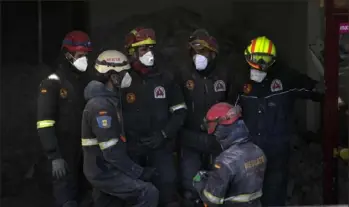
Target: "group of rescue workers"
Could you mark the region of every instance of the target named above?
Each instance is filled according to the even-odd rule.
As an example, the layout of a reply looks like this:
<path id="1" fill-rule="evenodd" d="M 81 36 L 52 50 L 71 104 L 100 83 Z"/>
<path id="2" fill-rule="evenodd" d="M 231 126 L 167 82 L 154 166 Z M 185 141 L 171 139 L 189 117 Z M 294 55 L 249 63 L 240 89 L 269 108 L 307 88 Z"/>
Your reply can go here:
<path id="1" fill-rule="evenodd" d="M 216 39 L 203 29 L 199 29 L 193 32 L 188 41 L 188 53 L 192 61 L 185 69 L 181 68 L 178 73 L 169 72 L 167 65 L 163 65 L 156 61 L 156 39 L 154 29 L 140 27 L 131 31 L 125 38 L 126 55 L 116 50 L 106 50 L 99 55 L 93 66 L 96 76 L 88 84 L 83 77 L 88 67 L 88 55 L 92 50 L 90 38 L 86 33 L 79 31 L 70 32 L 64 38 L 56 72 L 50 75 L 42 81 L 39 88 L 37 129 L 52 170 L 53 192 L 57 207 L 78 207 L 85 193 L 90 192 L 85 182 L 90 184 L 93 190 L 92 195 L 95 206 L 171 207 L 217 206 L 283 206 L 286 201 L 288 161 L 290 155 L 289 144 L 292 133 L 292 106 L 295 98 L 309 98 L 319 102 L 323 94 L 317 90 L 317 82 L 304 75 L 276 63 L 276 48 L 272 41 L 264 36 L 254 38 L 244 51 L 249 78 L 242 86 L 233 81 L 230 72 L 237 69 L 218 60 L 219 49 Z"/>

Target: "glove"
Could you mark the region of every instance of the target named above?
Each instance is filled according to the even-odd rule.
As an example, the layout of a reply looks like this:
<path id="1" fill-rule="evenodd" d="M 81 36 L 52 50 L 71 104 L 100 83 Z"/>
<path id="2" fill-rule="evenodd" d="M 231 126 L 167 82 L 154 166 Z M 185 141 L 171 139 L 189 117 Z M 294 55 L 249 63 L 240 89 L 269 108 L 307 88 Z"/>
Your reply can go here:
<path id="1" fill-rule="evenodd" d="M 52 162 L 52 176 L 56 178 L 56 179 L 60 179 L 65 176 L 68 170 L 66 161 L 64 159 L 60 158 L 56 159 L 55 158 Z"/>
<path id="2" fill-rule="evenodd" d="M 208 173 L 205 171 L 200 171 L 193 177 L 193 181 L 192 183 L 195 190 L 196 188 L 196 190 L 199 194 L 200 196 L 200 194 L 205 187 L 207 179 L 208 179 Z"/>
<path id="3" fill-rule="evenodd" d="M 152 149 L 156 149 L 157 148 L 162 144 L 165 139 L 164 133 L 161 131 L 157 132 L 156 132 L 151 136 L 142 138 L 140 141 L 142 145 L 146 146 Z"/>
<path id="4" fill-rule="evenodd" d="M 157 176 L 157 173 L 155 168 L 145 167 L 144 169 L 143 167 L 143 172 L 140 177 L 139 179 L 148 182 L 146 181 L 150 181 L 153 177 Z"/>

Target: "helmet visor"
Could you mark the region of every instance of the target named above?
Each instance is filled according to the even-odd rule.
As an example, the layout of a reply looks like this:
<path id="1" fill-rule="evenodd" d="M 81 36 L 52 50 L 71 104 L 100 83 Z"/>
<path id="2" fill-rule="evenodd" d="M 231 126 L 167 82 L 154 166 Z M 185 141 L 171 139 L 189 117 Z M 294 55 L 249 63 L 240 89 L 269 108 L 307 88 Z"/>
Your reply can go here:
<path id="1" fill-rule="evenodd" d="M 275 58 L 273 55 L 262 53 L 254 53 L 252 54 L 246 55 L 246 59 L 249 64 L 254 68 L 260 70 L 265 71 L 275 62 Z"/>

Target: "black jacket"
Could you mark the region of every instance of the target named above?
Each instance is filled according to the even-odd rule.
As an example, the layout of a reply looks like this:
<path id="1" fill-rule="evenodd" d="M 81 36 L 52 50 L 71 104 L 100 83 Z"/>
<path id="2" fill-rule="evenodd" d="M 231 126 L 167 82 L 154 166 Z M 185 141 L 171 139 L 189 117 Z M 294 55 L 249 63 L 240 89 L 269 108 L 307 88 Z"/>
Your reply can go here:
<path id="1" fill-rule="evenodd" d="M 54 159 L 62 157 L 66 159 L 78 150 L 80 145 L 80 133 L 82 112 L 85 104 L 83 93 L 86 81 L 82 76 L 74 72 L 75 69 L 68 63 L 59 65 L 57 71 L 46 78 L 40 83 L 37 107 L 37 129 L 44 149 L 49 159 Z"/>
<path id="2" fill-rule="evenodd" d="M 243 110 L 243 116 L 252 136 L 254 141 L 262 141 L 262 138 L 268 138 L 271 143 L 272 141 L 281 142 L 288 141 L 281 138 L 291 134 L 293 125 L 292 116 L 294 101 L 298 98 L 311 99 L 315 101 L 320 101 L 323 96 L 316 89 L 317 81 L 312 80 L 311 78 L 294 70 L 275 65 L 262 82 L 258 83 L 250 80 L 246 82 L 240 99 L 241 106 Z M 276 138 L 272 140 L 269 139 Z"/>
<path id="3" fill-rule="evenodd" d="M 206 132 L 202 131 L 201 126 L 203 124 L 203 120 L 207 112 L 211 106 L 219 102 L 230 102 L 234 103 L 238 93 L 237 87 L 233 81 L 232 73 L 232 68 L 222 62 L 219 65 L 213 62 L 203 71 L 196 71 L 194 67 L 186 68 L 176 77 L 183 92 L 186 104 L 188 108 L 186 119 L 183 127 L 180 132 L 181 144 L 183 146 L 190 147 L 203 152 L 208 152 L 214 149 L 212 145 L 212 139 Z"/>
<path id="4" fill-rule="evenodd" d="M 147 74 L 142 74 L 132 70 L 130 73 L 132 80 L 131 86 L 122 90 L 122 106 L 124 115 L 126 135 L 131 142 L 139 141 L 142 137 L 151 136 L 154 132 L 162 130 L 169 139 L 176 137 L 178 130 L 182 126 L 185 116 L 187 107 L 184 102 L 182 93 L 178 85 L 174 82 L 173 78 L 169 73 L 163 72 L 155 72 Z"/>

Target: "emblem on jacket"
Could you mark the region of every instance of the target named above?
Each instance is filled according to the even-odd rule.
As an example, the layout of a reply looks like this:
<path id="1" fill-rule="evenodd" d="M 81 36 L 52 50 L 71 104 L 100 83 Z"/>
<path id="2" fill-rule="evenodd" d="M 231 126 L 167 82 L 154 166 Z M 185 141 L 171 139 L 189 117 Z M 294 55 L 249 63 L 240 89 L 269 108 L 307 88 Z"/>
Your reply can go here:
<path id="1" fill-rule="evenodd" d="M 214 91 L 217 92 L 226 91 L 226 87 L 225 82 L 221 80 L 217 80 L 214 84 Z"/>
<path id="2" fill-rule="evenodd" d="M 189 90 L 193 90 L 195 86 L 195 85 L 193 80 L 189 80 L 186 82 L 186 86 Z"/>
<path id="3" fill-rule="evenodd" d="M 135 101 L 136 97 L 134 93 L 127 93 L 126 96 L 126 101 L 129 103 L 133 103 Z"/>
<path id="4" fill-rule="evenodd" d="M 111 126 L 111 120 L 112 120 L 111 116 L 100 116 L 96 117 L 96 118 L 99 128 L 110 128 Z"/>
<path id="5" fill-rule="evenodd" d="M 243 92 L 246 94 L 249 94 L 250 93 L 252 89 L 252 85 L 250 84 L 245 84 L 243 88 Z"/>
<path id="6" fill-rule="evenodd" d="M 274 79 L 272 82 L 270 88 L 271 86 L 271 91 L 274 92 L 282 91 L 283 90 L 283 86 L 281 80 L 277 79 Z"/>
<path id="7" fill-rule="evenodd" d="M 164 88 L 165 87 L 159 86 L 157 86 L 154 90 L 154 98 L 157 99 L 162 99 L 166 98 L 166 92 Z"/>
<path id="8" fill-rule="evenodd" d="M 64 99 L 65 98 L 66 98 L 68 94 L 67 93 L 67 89 L 63 88 L 61 88 L 60 91 L 60 97 Z"/>

